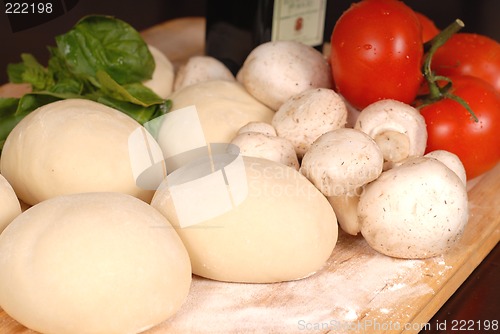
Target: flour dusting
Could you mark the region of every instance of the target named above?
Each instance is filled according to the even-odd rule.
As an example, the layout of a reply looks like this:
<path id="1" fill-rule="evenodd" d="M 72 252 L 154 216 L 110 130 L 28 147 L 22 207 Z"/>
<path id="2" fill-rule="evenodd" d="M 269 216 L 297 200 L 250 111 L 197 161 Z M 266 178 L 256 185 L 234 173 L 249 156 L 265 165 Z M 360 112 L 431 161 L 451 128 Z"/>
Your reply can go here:
<path id="1" fill-rule="evenodd" d="M 163 331 L 173 328 L 177 331 L 184 333 L 302 333 L 331 330 L 333 324 L 346 324 L 358 322 L 372 312 L 393 317 L 404 314 L 406 308 L 416 298 L 435 293 L 430 287 L 421 281 L 425 271 L 425 262 L 421 260 L 410 260 L 396 259 L 379 254 L 370 248 L 362 238 L 343 237 L 324 268 L 312 276 L 301 280 L 279 283 L 261 284 L 225 283 L 194 276 L 190 294 L 186 302 L 178 313 L 160 326 Z M 440 267 L 446 268 L 444 264 Z"/>

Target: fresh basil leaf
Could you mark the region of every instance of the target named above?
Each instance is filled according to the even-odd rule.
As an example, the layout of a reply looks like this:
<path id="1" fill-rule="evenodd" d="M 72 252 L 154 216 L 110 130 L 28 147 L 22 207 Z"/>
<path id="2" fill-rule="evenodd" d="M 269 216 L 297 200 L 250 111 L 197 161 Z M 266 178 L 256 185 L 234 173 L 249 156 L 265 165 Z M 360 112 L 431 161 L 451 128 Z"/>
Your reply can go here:
<path id="1" fill-rule="evenodd" d="M 102 96 L 97 99 L 97 103 L 98 102 L 121 111 L 128 115 L 134 119 L 142 125 L 147 122 L 168 112 L 171 108 L 171 101 L 169 100 L 162 102 L 164 103 L 152 105 L 147 107 L 127 102 L 114 99 L 107 96 Z"/>
<path id="2" fill-rule="evenodd" d="M 8 65 L 9 80 L 13 83 L 30 83 L 33 91 L 25 95 L 20 99 L 0 99 L 0 152 L 7 135 L 22 118 L 39 107 L 63 99 L 78 98 L 91 100 L 102 103 L 121 111 L 143 124 L 168 112 L 171 107 L 171 101 L 162 99 L 150 89 L 143 85 L 143 81 L 151 78 L 155 67 L 155 63 L 147 45 L 138 32 L 125 22 L 109 16 L 88 16 L 79 21 L 68 33 L 56 37 L 56 47 L 49 47 L 50 57 L 46 69 L 31 54 L 21 54 L 21 63 Z"/>
<path id="3" fill-rule="evenodd" d="M 77 75 L 95 77 L 98 70 L 107 72 L 118 84 L 124 84 L 143 81 L 151 78 L 155 67 L 155 63 L 147 45 L 138 32 L 124 21 L 108 16 L 87 16 L 81 20 L 67 33 L 56 37 L 57 48 L 66 61 L 70 69 Z"/>
<path id="4" fill-rule="evenodd" d="M 135 83 L 127 84 L 123 86 L 127 92 L 138 100 L 144 105 L 148 106 L 156 104 L 162 104 L 165 100 L 160 97 L 153 91 L 149 88 L 143 85 L 142 83 L 137 82 Z"/>
<path id="5" fill-rule="evenodd" d="M 16 113 L 16 112 L 19 102 L 19 98 L 0 98 L 0 117 L 6 117 Z"/>
<path id="6" fill-rule="evenodd" d="M 25 115 L 11 115 L 7 117 L 2 117 L 2 121 L 0 124 L 0 153 L 3 148 L 5 142 L 8 136 L 14 127 L 23 119 Z"/>
<path id="7" fill-rule="evenodd" d="M 80 78 L 72 73 L 68 67 L 65 61 L 57 48 L 49 48 L 51 55 L 49 59 L 48 66 L 48 71 L 55 80 L 54 84 L 46 90 L 56 93 L 70 93 L 78 95 L 84 94 L 85 91 L 89 85 L 86 79 Z"/>
<path id="8" fill-rule="evenodd" d="M 34 90 L 42 90 L 47 88 L 54 84 L 53 79 L 47 69 L 38 62 L 35 57 L 30 54 L 25 53 L 21 55 L 22 62 L 15 64 L 9 64 L 7 68 L 7 72 L 9 77 L 9 81 L 13 83 L 30 83 Z"/>
<path id="9" fill-rule="evenodd" d="M 58 97 L 51 94 L 43 93 L 30 93 L 24 95 L 19 101 L 18 107 L 16 111 L 16 115 L 21 116 L 26 115 L 31 112 L 42 106 L 62 99 Z"/>
<path id="10" fill-rule="evenodd" d="M 0 126 L 0 153 L 9 134 L 12 130 L 27 114 L 23 112 L 18 112 L 18 108 L 21 99 L 15 98 L 0 98 L 0 115 L 1 119 Z"/>
<path id="11" fill-rule="evenodd" d="M 113 79 L 109 74 L 103 71 L 97 71 L 96 76 L 101 90 L 107 95 L 115 99 L 127 102 L 129 102 L 146 107 L 156 104 L 162 103 L 163 99 L 161 98 L 149 88 L 140 83 L 133 83 L 122 86 L 115 81 Z"/>

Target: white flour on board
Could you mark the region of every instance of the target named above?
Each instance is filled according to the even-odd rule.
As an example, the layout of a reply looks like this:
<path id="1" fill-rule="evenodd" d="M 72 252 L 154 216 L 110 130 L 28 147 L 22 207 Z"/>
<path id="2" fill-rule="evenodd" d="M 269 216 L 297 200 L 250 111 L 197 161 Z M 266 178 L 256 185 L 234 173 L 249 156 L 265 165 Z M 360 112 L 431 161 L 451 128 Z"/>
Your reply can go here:
<path id="1" fill-rule="evenodd" d="M 403 315 L 415 297 L 435 293 L 428 285 L 420 282 L 426 270 L 424 261 L 394 259 L 380 254 L 372 250 L 361 237 L 349 241 L 349 245 L 342 245 L 344 236 L 340 241 L 330 259 L 323 270 L 308 278 L 296 281 L 271 284 L 254 284 L 226 283 L 195 277 L 187 301 L 175 316 L 159 326 L 158 332 L 207 333 L 296 333 L 313 332 L 313 327 L 320 324 L 359 322 L 368 314 Z M 443 267 L 443 271 L 447 270 L 443 258 L 434 260 Z M 342 255 L 336 256 L 338 248 L 342 248 Z"/>

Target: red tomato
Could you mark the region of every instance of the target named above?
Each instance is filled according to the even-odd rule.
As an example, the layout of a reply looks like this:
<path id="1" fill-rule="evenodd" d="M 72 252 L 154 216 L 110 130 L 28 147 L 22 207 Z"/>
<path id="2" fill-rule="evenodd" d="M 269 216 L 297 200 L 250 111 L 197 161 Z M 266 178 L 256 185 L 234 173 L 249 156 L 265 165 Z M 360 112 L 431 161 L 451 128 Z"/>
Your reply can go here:
<path id="1" fill-rule="evenodd" d="M 456 154 L 461 160 L 466 170 L 467 178 L 471 179 L 487 171 L 496 165 L 500 160 L 500 94 L 488 83 L 478 78 L 470 76 L 450 76 L 453 82 L 451 92 L 466 101 L 477 116 L 479 121 L 475 122 L 465 107 L 453 100 L 446 98 L 421 109 L 421 113 L 426 120 L 428 135 L 427 152 L 440 149 L 449 151 Z"/>
<path id="2" fill-rule="evenodd" d="M 419 12 L 415 12 L 416 15 L 422 27 L 422 40 L 424 43 L 431 40 L 431 39 L 437 35 L 440 31 L 436 26 L 434 22 L 428 17 L 425 15 Z"/>
<path id="3" fill-rule="evenodd" d="M 410 103 L 415 99 L 422 80 L 421 67 L 423 54 L 422 29 L 415 12 L 401 1 L 393 0 L 364 0 L 354 4 L 342 14 L 336 23 L 331 36 L 331 67 L 337 91 L 347 99 L 354 107 L 361 109 L 378 100 L 388 98 Z"/>
<path id="4" fill-rule="evenodd" d="M 500 43 L 486 36 L 472 33 L 457 33 L 452 36 L 444 45 L 439 48 L 433 56 L 431 67 L 437 74 L 446 76 L 453 75 L 470 75 L 478 77 L 488 82 L 495 87 L 496 90 L 500 92 Z"/>

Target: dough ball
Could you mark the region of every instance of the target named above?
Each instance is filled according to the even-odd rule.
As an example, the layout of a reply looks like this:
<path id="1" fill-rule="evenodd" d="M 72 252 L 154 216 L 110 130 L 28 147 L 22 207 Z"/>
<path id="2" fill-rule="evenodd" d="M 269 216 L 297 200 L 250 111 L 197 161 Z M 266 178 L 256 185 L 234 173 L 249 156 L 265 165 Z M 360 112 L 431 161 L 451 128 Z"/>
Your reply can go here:
<path id="1" fill-rule="evenodd" d="M 148 202 L 152 199 L 154 191 L 143 189 L 137 186 L 133 173 L 129 153 L 129 138 L 131 133 L 140 127 L 139 123 L 121 112 L 96 102 L 80 99 L 69 99 L 52 103 L 39 108 L 24 118 L 12 131 L 7 138 L 2 152 L 1 167 L 2 173 L 12 186 L 21 200 L 30 205 L 60 195 L 73 193 L 106 191 L 127 193 Z"/>
<path id="2" fill-rule="evenodd" d="M 174 110 L 194 105 L 196 106 L 205 138 L 208 143 L 229 143 L 234 138 L 241 127 L 252 121 L 259 121 L 270 123 L 274 114 L 274 112 L 251 96 L 243 87 L 243 86 L 235 81 L 217 80 L 212 80 L 198 83 L 185 87 L 175 92 L 168 98 L 172 100 Z M 172 133 L 172 137 L 166 140 L 175 141 L 184 140 L 184 133 Z"/>
<path id="3" fill-rule="evenodd" d="M 338 229 L 335 213 L 325 197 L 303 176 L 294 169 L 272 161 L 251 157 L 242 157 L 243 165 L 243 174 L 238 178 L 234 178 L 238 171 L 234 168 L 224 167 L 233 204 L 213 212 L 213 217 L 189 226 L 184 222 L 202 210 L 209 212 L 213 207 L 204 205 L 208 202 L 218 206 L 221 201 L 216 196 L 219 190 L 225 189 L 223 180 L 221 188 L 209 188 L 204 197 L 202 188 L 193 183 L 201 180 L 185 176 L 190 174 L 189 167 L 176 170 L 171 176 L 180 173 L 177 177 L 186 179 L 186 183 L 169 186 L 169 176 L 156 192 L 151 205 L 158 209 L 176 228 L 190 255 L 193 272 L 197 275 L 216 280 L 234 282 L 267 283 L 300 279 L 311 275 L 317 271 L 325 264 L 336 244 Z M 188 199 L 183 203 L 178 201 L 179 190 Z"/>
<path id="4" fill-rule="evenodd" d="M 151 79 L 143 82 L 144 85 L 152 90 L 159 96 L 165 99 L 173 91 L 175 72 L 173 64 L 170 61 L 162 52 L 153 46 L 149 45 L 149 49 L 155 61 L 155 69 Z"/>
<path id="5" fill-rule="evenodd" d="M 9 315 L 28 328 L 44 333 L 108 333 L 136 333 L 147 329 L 167 319 L 179 309 L 188 294 L 191 282 L 191 270 L 187 251 L 167 220 L 149 205 L 129 195 L 116 193 L 85 193 L 68 195 L 47 200 L 32 207 L 17 217 L 0 236 L 0 305 Z"/>
<path id="6" fill-rule="evenodd" d="M 0 174 L 0 201 L 1 205 L 0 214 L 0 233 L 8 226 L 13 219 L 21 213 L 21 206 L 19 201 L 13 189 L 6 179 Z"/>

